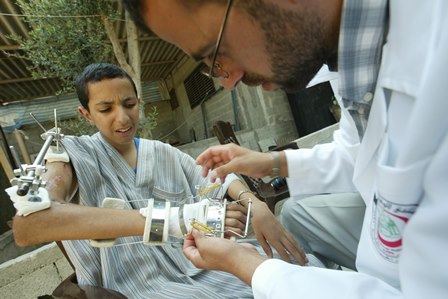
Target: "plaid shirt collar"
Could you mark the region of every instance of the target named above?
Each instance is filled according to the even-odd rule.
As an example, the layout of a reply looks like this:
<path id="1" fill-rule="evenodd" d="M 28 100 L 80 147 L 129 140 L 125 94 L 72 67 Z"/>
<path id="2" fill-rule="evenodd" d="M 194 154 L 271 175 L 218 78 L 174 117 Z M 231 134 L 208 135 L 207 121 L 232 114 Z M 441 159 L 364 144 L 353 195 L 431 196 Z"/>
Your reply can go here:
<path id="1" fill-rule="evenodd" d="M 365 130 L 379 71 L 382 49 L 385 39 L 386 32 L 388 28 L 388 0 L 344 0 L 339 40 L 338 59 L 338 71 L 340 75 L 340 86 L 339 90 L 345 107 L 349 110 L 357 126 L 360 139 L 362 139 Z"/>

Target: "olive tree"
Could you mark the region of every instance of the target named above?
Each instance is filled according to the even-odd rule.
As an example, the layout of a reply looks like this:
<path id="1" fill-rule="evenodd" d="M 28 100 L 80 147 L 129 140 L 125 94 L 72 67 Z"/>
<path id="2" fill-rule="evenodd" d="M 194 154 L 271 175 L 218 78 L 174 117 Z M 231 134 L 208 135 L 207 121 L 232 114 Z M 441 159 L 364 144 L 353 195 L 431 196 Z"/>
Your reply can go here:
<path id="1" fill-rule="evenodd" d="M 33 77 L 38 78 L 44 77 L 61 79 L 62 85 L 61 92 L 66 92 L 73 89 L 73 82 L 77 75 L 88 65 L 95 62 L 117 62 L 133 79 L 137 88 L 138 96 L 142 96 L 140 60 L 137 31 L 136 27 L 128 15 L 123 10 L 117 1 L 103 0 L 17 0 L 18 4 L 21 8 L 30 29 L 29 36 L 10 36 L 19 43 L 23 53 L 22 57 L 32 62 L 30 69 Z M 127 56 L 121 45 L 114 26 L 115 22 L 126 22 Z M 151 119 L 147 120 L 151 125 L 143 123 L 147 137 L 151 137 L 150 129 L 156 126 L 157 122 L 154 118 L 157 114 L 153 111 L 149 115 Z M 143 122 L 147 119 L 142 115 Z"/>
<path id="2" fill-rule="evenodd" d="M 30 29 L 29 36 L 21 37 L 17 36 L 13 37 L 24 51 L 24 57 L 32 62 L 31 72 L 34 77 L 57 77 L 61 79 L 64 88 L 70 88 L 75 77 L 84 67 L 93 62 L 106 62 L 115 61 L 130 74 L 139 87 L 139 92 L 141 91 L 140 82 L 140 66 L 137 33 L 135 26 L 125 15 L 123 20 L 122 10 L 117 2 L 105 0 L 17 0 L 18 4 L 21 8 Z M 126 22 L 129 56 L 127 60 L 113 25 L 113 21 L 120 22 Z"/>

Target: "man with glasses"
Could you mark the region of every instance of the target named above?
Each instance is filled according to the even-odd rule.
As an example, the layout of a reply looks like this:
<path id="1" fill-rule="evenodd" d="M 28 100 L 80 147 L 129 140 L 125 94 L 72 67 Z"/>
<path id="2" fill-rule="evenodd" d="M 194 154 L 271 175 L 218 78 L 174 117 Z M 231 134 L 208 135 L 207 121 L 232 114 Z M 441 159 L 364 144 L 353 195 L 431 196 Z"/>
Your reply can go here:
<path id="1" fill-rule="evenodd" d="M 204 166 L 203 175 L 211 171 L 213 177 L 223 179 L 230 171 L 260 177 L 277 172 L 289 178 L 290 195 L 349 192 L 359 191 L 366 206 L 356 260 L 357 272 L 295 266 L 279 260 L 263 258 L 257 253 L 227 240 L 207 238 L 195 231 L 185 240 L 184 253 L 198 267 L 230 272 L 252 286 L 255 298 L 445 298 L 448 293 L 448 260 L 444 257 L 448 249 L 447 219 L 448 169 L 448 124 L 445 115 L 448 110 L 444 80 L 448 75 L 448 18 L 448 2 L 441 0 L 423 1 L 351 0 L 318 0 L 314 1 L 250 0 L 218 1 L 143 0 L 123 2 L 140 28 L 152 31 L 163 39 L 179 47 L 196 60 L 201 60 L 210 67 L 205 70 L 208 76 L 218 78 L 224 87 L 232 89 L 240 82 L 268 90 L 280 88 L 291 92 L 305 87 L 324 63 L 338 72 L 344 115 L 332 143 L 308 150 L 284 151 L 278 155 L 254 152 L 231 144 L 210 148 L 198 157 L 197 163 Z M 342 216 L 335 213 L 329 221 L 336 226 L 345 221 Z M 284 218 L 296 212 L 292 203 L 282 210 Z M 342 246 L 346 243 L 343 237 L 338 240 Z M 330 207 L 324 204 L 323 213 Z"/>
<path id="2" fill-rule="evenodd" d="M 302 196 L 296 198 L 297 204 L 290 201 L 286 204 L 295 207 L 287 209 L 294 212 L 282 217 L 283 222 L 293 234 L 306 252 L 316 254 L 329 267 L 336 267 L 340 265 L 354 269 L 357 244 L 358 244 L 365 204 L 353 188 L 341 194 L 330 196 L 321 194 L 317 196 L 306 197 Z M 257 85 L 262 84 L 265 89 L 272 89 L 277 85 L 289 90 L 300 89 L 303 81 L 304 87 L 308 82 L 301 80 L 302 71 L 311 66 L 318 71 L 322 64 L 314 65 L 317 59 L 315 54 L 308 53 L 309 58 L 296 70 L 294 75 L 280 74 L 291 69 L 288 65 L 284 65 L 275 77 L 281 79 L 276 83 L 255 72 L 245 71 L 239 66 L 232 68 L 233 62 L 228 59 L 228 46 L 221 47 L 226 32 L 232 24 L 227 24 L 234 1 L 210 1 L 208 5 L 213 13 L 220 18 L 213 18 L 217 26 L 210 32 L 210 38 L 199 46 L 192 47 L 188 44 L 195 40 L 190 38 L 182 30 L 173 32 L 160 28 L 162 32 L 168 31 L 167 40 L 175 37 L 186 42 L 193 50 L 187 51 L 194 59 L 206 62 L 201 72 L 208 77 L 220 80 L 221 84 L 226 87 L 232 88 L 240 82 L 251 85 Z M 158 3 L 150 1 L 123 1 L 135 21 L 144 30 L 148 29 L 144 20 L 145 14 L 140 14 L 146 2 L 150 4 L 150 11 L 158 12 Z M 208 16 L 201 13 L 200 1 L 185 1 L 180 7 L 179 15 L 194 16 L 191 26 L 183 26 L 188 32 L 195 29 L 202 30 L 197 23 L 201 16 Z M 251 1 L 246 2 L 238 2 L 238 6 L 242 6 L 253 14 L 266 15 L 269 19 L 259 24 L 266 29 L 265 36 L 281 35 L 283 32 L 272 31 L 269 24 L 274 21 L 267 13 L 271 10 L 267 6 L 260 12 L 261 6 Z M 263 56 L 259 54 L 253 55 L 254 46 L 261 43 L 258 38 L 239 51 L 248 54 L 242 61 L 246 62 L 250 59 Z M 257 238 L 263 244 L 265 238 L 276 249 L 280 252 L 285 250 L 270 241 L 279 239 L 273 231 L 266 229 L 263 233 L 263 238 Z M 270 59 L 281 61 L 285 58 L 276 58 L 282 53 L 290 56 L 295 50 L 286 51 L 273 45 L 270 47 L 274 53 Z M 328 219 L 335 213 L 344 215 L 337 226 Z M 263 205 L 256 205 L 254 213 L 256 223 L 262 215 L 266 217 L 264 212 L 257 213 L 256 208 Z M 252 33 L 246 38 L 243 32 L 237 31 L 245 38 L 241 42 L 246 44 L 246 40 L 253 38 Z M 356 136 L 349 141 L 351 146 L 355 146 L 359 141 Z M 308 29 L 316 21 L 308 19 L 305 23 Z M 310 41 L 306 44 L 318 48 L 318 41 Z M 323 205 L 331 207 L 324 215 L 321 209 Z M 313 243 L 317 240 L 322 240 L 318 245 L 310 244 L 310 232 Z M 331 53 L 329 63 L 335 60 L 333 51 L 327 50 Z M 269 58 L 264 58 L 254 62 L 256 66 Z M 158 15 L 147 19 L 156 21 Z M 344 240 L 343 244 L 337 244 L 337 240 Z M 267 217 L 265 222 L 273 222 Z M 337 199 L 337 205 L 331 204 Z M 280 14 L 277 18 L 285 18 Z M 316 71 L 306 71 L 311 74 Z M 167 6 L 172 9 L 176 6 Z M 227 5 L 219 5 L 221 2 Z M 288 20 L 295 24 L 294 20 Z"/>
<path id="3" fill-rule="evenodd" d="M 227 4 L 225 12 L 224 19 L 221 26 L 214 51 L 211 60 L 210 67 L 205 65 L 201 72 L 209 78 L 222 79 L 229 79 L 229 73 L 222 69 L 221 65 L 216 60 L 218 54 L 222 39 L 223 34 L 233 0 L 229 0 Z"/>

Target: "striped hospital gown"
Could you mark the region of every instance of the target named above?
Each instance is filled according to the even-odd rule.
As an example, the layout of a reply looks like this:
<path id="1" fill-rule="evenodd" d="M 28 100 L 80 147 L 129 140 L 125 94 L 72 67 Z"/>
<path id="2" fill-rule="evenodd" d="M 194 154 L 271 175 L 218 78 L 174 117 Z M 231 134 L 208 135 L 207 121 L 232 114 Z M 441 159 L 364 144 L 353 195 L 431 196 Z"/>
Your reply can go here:
<path id="1" fill-rule="evenodd" d="M 232 275 L 216 271 L 208 271 L 197 269 L 185 258 L 179 245 L 149 246 L 138 244 L 99 249 L 90 246 L 87 240 L 79 241 L 64 241 L 64 245 L 77 270 L 77 277 L 80 284 L 97 285 L 118 291 L 131 298 L 252 298 L 252 292 L 250 288 Z M 82 205 L 93 206 L 101 206 L 102 200 L 106 197 L 127 199 L 126 209 L 138 209 L 144 207 L 146 203 L 138 200 L 154 197 L 174 201 L 178 201 L 195 194 L 194 186 L 204 184 L 203 179 L 200 174 L 201 170 L 190 156 L 164 143 L 141 139 L 138 151 L 137 171 L 135 173 L 118 152 L 98 134 L 91 136 L 76 137 L 68 136 L 64 138 L 63 144 L 69 154 L 75 170 L 79 186 L 78 195 Z M 116 239 L 116 244 L 142 241 L 141 236 Z"/>

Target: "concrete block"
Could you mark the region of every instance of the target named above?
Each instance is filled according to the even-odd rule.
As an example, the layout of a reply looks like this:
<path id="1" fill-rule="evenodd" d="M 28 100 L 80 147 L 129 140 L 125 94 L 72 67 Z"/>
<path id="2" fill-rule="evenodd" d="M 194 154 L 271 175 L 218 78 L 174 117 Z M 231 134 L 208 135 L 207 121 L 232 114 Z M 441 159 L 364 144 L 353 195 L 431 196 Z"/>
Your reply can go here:
<path id="1" fill-rule="evenodd" d="M 11 298 L 19 298 L 23 299 L 30 298 L 36 298 L 41 295 L 50 294 L 59 284 L 63 280 L 70 275 L 73 271 L 71 267 L 55 243 L 51 243 L 36 250 L 4 263 L 0 265 L 0 298 L 4 299 Z"/>
<path id="2" fill-rule="evenodd" d="M 270 148 L 273 147 L 277 146 L 277 144 L 274 138 L 265 138 L 267 139 L 263 139 L 258 142 L 260 148 L 262 152 L 266 152 L 269 151 Z"/>
<path id="3" fill-rule="evenodd" d="M 317 144 L 325 143 L 330 142 L 333 140 L 333 132 L 339 128 L 339 124 L 337 123 L 335 124 L 327 127 L 315 132 L 300 138 L 296 140 L 297 143 L 300 148 L 310 148 Z"/>
<path id="4" fill-rule="evenodd" d="M 18 298 L 25 299 L 34 299 L 40 296 L 45 295 L 50 295 L 53 291 L 60 283 L 62 281 L 60 276 L 53 264 L 50 264 L 26 275 L 19 279 L 14 281 L 0 289 L 1 298 L 6 299 L 14 299 Z"/>

